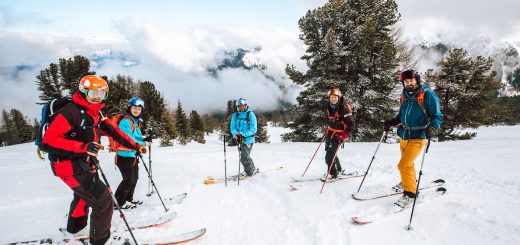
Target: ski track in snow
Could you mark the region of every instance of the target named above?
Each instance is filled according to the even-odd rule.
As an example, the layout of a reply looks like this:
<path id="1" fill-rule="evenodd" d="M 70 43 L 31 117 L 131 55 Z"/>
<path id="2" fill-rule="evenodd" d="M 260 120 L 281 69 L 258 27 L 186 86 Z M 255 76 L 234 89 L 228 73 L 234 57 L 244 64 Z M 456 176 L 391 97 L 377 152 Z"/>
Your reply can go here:
<path id="1" fill-rule="evenodd" d="M 441 178 L 445 180 L 447 191 L 445 195 L 417 205 L 412 224 L 414 231 L 408 231 L 403 228 L 409 222 L 410 210 L 380 218 L 368 225 L 354 225 L 349 218 L 391 205 L 399 196 L 370 201 L 354 201 L 350 195 L 357 190 L 362 178 L 358 178 L 326 184 L 322 194 L 319 193 L 322 181 L 300 183 L 297 191 L 290 192 L 291 177 L 300 177 L 319 143 L 282 143 L 277 135 L 287 131 L 281 128 L 270 128 L 271 144 L 254 144 L 252 157 L 260 172 L 255 177 L 238 182 L 229 180 L 226 188 L 224 184 L 204 185 L 203 181 L 208 175 L 218 178 L 224 175 L 223 147 L 215 135 L 208 136 L 206 145 L 191 143 L 186 146 L 177 145 L 166 148 L 152 147 L 153 177 L 161 195 L 164 199 L 187 191 L 188 196 L 181 204 L 165 203 L 177 216 L 173 221 L 158 228 L 134 231 L 138 240 L 163 242 L 173 235 L 207 227 L 207 234 L 190 244 L 494 244 L 520 244 L 520 167 L 518 163 L 520 156 L 520 126 L 481 127 L 475 139 L 467 141 L 432 143 L 424 165 L 422 183 Z M 66 226 L 66 215 L 73 193 L 57 178 L 52 175 L 48 161 L 42 162 L 37 159 L 34 144 L 29 143 L 0 148 L 0 244 L 11 242 L 61 236 L 57 228 Z M 397 165 L 399 154 L 399 144 L 382 144 L 360 192 L 384 191 L 400 181 Z M 338 155 L 343 168 L 347 171 L 365 172 L 378 142 L 368 143 L 347 143 Z M 134 198 L 146 200 L 142 207 L 125 212 L 129 222 L 162 215 L 164 210 L 156 194 L 147 198 L 148 184 L 145 169 L 140 165 L 140 179 Z M 122 179 L 113 162 L 113 155 L 104 151 L 99 160 L 114 190 Z M 323 144 L 305 177 L 321 177 L 326 170 Z M 232 175 L 238 172 L 238 153 L 236 147 L 227 147 L 227 174 Z M 115 210 L 112 224 L 113 229 L 125 227 Z M 416 161 L 416 170 L 419 171 L 421 155 Z"/>

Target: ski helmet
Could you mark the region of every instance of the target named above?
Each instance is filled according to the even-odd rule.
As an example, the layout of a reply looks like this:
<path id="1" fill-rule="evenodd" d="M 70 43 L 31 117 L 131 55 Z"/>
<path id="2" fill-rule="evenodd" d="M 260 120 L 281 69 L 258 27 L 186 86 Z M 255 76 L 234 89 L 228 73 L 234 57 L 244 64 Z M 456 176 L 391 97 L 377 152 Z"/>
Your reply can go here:
<path id="1" fill-rule="evenodd" d="M 399 81 L 403 83 L 404 86 L 404 80 L 409 79 L 416 79 L 417 84 L 419 85 L 421 83 L 420 76 L 421 75 L 417 74 L 414 70 L 406 70 L 402 72 L 401 72 L 399 77 Z"/>
<path id="2" fill-rule="evenodd" d="M 130 108 L 131 106 L 142 107 L 140 108 L 144 109 L 145 105 L 144 101 L 140 98 L 136 97 L 134 97 L 128 100 L 128 107 Z"/>
<path id="3" fill-rule="evenodd" d="M 82 78 L 79 83 L 79 91 L 86 95 L 87 97 L 92 98 L 97 98 L 106 99 L 108 96 L 109 89 L 108 84 L 103 78 L 93 75 L 87 75 Z"/>
<path id="4" fill-rule="evenodd" d="M 328 96 L 334 95 L 340 97 L 341 97 L 341 90 L 340 92 L 339 88 L 334 88 L 328 91 Z"/>
<path id="5" fill-rule="evenodd" d="M 237 100 L 236 101 L 236 105 L 237 107 L 241 105 L 246 105 L 248 104 L 246 99 L 240 98 Z"/>

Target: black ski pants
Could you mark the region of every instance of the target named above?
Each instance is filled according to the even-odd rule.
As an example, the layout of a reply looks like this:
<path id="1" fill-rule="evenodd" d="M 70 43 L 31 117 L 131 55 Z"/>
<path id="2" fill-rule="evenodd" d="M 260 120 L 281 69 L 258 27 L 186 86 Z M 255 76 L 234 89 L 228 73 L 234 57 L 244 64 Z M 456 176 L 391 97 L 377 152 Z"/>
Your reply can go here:
<path id="1" fill-rule="evenodd" d="M 87 172 L 79 175 L 61 177 L 64 182 L 73 190 L 73 199 L 70 206 L 67 225 L 67 231 L 70 233 L 76 233 L 83 229 L 87 225 L 89 209 L 93 209 L 90 215 L 90 242 L 93 244 L 104 244 L 110 236 L 111 223 L 114 203 L 110 193 L 107 187 L 100 179 L 97 172 Z"/>
<path id="2" fill-rule="evenodd" d="M 326 137 L 325 145 L 325 149 L 326 153 L 325 159 L 327 166 L 327 172 L 333 160 L 334 160 L 334 166 L 331 168 L 330 175 L 335 178 L 342 169 L 339 159 L 336 154 L 336 150 L 337 152 L 339 150 L 339 146 L 341 142 L 334 137 L 332 137 L 332 140 L 328 134 Z M 334 159 L 335 154 L 336 155 L 335 160 Z"/>
<path id="3" fill-rule="evenodd" d="M 117 189 L 115 193 L 116 200 L 121 207 L 127 202 L 132 202 L 134 193 L 136 187 L 139 176 L 138 167 L 139 159 L 131 157 L 127 157 L 117 156 L 117 165 L 120 171 L 122 176 L 122 180 Z"/>

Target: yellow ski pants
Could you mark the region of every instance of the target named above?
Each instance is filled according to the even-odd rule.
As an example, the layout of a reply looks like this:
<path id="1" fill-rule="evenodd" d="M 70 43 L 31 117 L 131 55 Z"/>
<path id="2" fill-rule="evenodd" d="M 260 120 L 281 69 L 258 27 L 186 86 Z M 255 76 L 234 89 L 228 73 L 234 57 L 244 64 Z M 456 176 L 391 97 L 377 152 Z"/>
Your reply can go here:
<path id="1" fill-rule="evenodd" d="M 400 144 L 401 158 L 399 163 L 398 168 L 400 172 L 402 183 L 404 191 L 410 192 L 416 194 L 416 173 L 414 165 L 414 161 L 419 155 L 422 149 L 428 141 L 425 139 L 410 139 L 408 140 L 400 139 Z"/>

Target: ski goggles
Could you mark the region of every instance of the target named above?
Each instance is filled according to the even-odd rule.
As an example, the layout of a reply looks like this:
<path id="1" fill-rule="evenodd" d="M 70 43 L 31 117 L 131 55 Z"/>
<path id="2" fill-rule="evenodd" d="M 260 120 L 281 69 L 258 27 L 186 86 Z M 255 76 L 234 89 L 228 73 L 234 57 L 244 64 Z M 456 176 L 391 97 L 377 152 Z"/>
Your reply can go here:
<path id="1" fill-rule="evenodd" d="M 130 98 L 130 102 L 129 100 L 131 106 L 134 106 L 144 108 L 145 106 L 145 104 L 143 100 L 139 98 L 132 98 L 131 100 Z"/>
<path id="2" fill-rule="evenodd" d="M 242 98 L 239 98 L 236 102 L 236 106 L 245 105 L 247 105 L 247 100 Z"/>
<path id="3" fill-rule="evenodd" d="M 85 89 L 85 95 L 89 98 L 93 99 L 100 98 L 103 100 L 105 100 L 108 96 L 108 92 L 107 92 L 103 90 L 97 90 Z"/>

